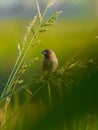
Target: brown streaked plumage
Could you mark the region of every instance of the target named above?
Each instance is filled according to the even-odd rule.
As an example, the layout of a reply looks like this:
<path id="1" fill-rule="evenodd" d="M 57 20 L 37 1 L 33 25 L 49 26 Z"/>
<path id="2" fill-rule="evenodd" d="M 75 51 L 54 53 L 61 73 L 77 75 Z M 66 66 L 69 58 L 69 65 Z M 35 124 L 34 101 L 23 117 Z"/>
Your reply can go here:
<path id="1" fill-rule="evenodd" d="M 57 69 L 58 65 L 58 61 L 56 55 L 54 51 L 50 49 L 46 49 L 42 51 L 43 56 L 44 54 L 43 67 L 42 65 L 43 71 L 51 72 L 55 72 Z"/>

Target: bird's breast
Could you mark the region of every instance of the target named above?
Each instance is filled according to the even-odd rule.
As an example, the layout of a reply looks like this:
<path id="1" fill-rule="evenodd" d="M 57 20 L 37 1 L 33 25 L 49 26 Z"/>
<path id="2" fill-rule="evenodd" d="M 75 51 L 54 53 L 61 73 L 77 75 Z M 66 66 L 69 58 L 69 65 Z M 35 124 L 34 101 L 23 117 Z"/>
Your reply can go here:
<path id="1" fill-rule="evenodd" d="M 58 61 L 56 57 L 54 58 L 47 58 L 49 59 L 45 58 L 43 61 L 43 70 L 45 71 L 52 72 L 56 71 L 58 65 Z"/>

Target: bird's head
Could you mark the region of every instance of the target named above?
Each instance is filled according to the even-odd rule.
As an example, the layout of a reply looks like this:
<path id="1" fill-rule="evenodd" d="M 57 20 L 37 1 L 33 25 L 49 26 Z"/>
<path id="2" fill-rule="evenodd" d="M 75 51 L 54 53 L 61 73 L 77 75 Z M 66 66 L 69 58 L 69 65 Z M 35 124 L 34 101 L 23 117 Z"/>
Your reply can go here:
<path id="1" fill-rule="evenodd" d="M 45 57 L 46 58 L 52 58 L 55 54 L 55 52 L 54 51 L 49 49 L 46 49 L 42 51 L 42 53 Z"/>

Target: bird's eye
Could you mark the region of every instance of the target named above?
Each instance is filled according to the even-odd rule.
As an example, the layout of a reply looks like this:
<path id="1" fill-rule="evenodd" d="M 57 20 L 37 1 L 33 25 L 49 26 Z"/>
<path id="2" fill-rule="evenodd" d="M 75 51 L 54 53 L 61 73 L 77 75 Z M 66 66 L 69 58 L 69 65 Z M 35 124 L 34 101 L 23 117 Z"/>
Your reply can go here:
<path id="1" fill-rule="evenodd" d="M 48 53 L 46 51 L 42 51 L 42 52 L 44 55 Z"/>

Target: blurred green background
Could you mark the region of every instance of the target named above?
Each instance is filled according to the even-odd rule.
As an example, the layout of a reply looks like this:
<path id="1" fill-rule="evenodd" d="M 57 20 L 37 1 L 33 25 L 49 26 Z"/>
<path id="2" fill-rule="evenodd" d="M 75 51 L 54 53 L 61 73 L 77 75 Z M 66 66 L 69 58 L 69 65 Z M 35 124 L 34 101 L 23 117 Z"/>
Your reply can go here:
<path id="1" fill-rule="evenodd" d="M 30 75 L 38 73 L 42 71 L 42 61 L 43 57 L 41 53 L 42 50 L 46 48 L 50 48 L 54 50 L 56 52 L 59 62 L 59 68 L 67 62 L 67 60 L 84 47 L 89 43 L 91 39 L 94 39 L 94 34 L 97 34 L 98 22 L 97 15 L 98 17 L 97 0 L 72 0 L 66 1 L 62 0 L 58 0 L 56 4 L 50 10 L 48 14 L 49 17 L 54 11 L 59 10 L 63 10 L 63 12 L 55 24 L 51 27 L 50 27 L 48 31 L 39 35 L 39 39 L 41 40 L 41 44 L 37 46 L 32 49 L 32 58 L 37 57 L 39 57 L 39 60 L 33 64 L 32 69 L 32 74 L 30 74 Z M 22 43 L 23 38 L 25 34 L 25 31 L 27 27 L 32 19 L 32 18 L 36 13 L 35 5 L 34 1 L 26 0 L 9 0 L 9 2 L 6 2 L 6 0 L 2 0 L 4 1 L 0 1 L 0 41 L 1 45 L 0 50 L 0 82 L 5 84 L 9 76 L 14 64 L 17 57 L 18 52 L 17 47 L 18 43 Z M 46 106 L 38 102 L 39 103 L 35 102 L 32 105 L 32 103 L 26 106 L 24 111 L 20 110 L 15 121 L 10 121 L 12 122 L 8 124 L 8 129 L 12 128 L 15 130 L 15 128 L 27 130 L 26 123 L 28 123 L 32 124 L 33 117 L 37 121 L 37 117 L 44 113 L 46 110 Z M 18 101 L 17 96 L 16 96 L 14 110 L 10 106 L 8 116 L 9 116 L 11 112 L 14 113 L 15 108 L 17 111 Z M 40 5 L 40 7 L 43 13 L 47 0 L 43 1 L 39 1 Z M 21 119 L 19 122 L 18 118 L 21 114 Z M 28 113 L 26 117 L 25 115 L 26 111 Z M 31 109 L 32 107 L 32 111 L 30 114 Z M 18 123 L 20 127 L 17 126 Z M 14 125 L 16 126 L 18 127 L 14 127 Z M 34 117 L 31 116 L 34 115 Z M 31 118 L 32 120 L 29 120 Z"/>
<path id="2" fill-rule="evenodd" d="M 48 17 L 54 12 L 57 10 L 62 10 L 63 12 L 54 26 L 49 28 L 49 31 L 44 33 L 39 36 L 40 41 L 41 39 L 41 44 L 37 47 L 33 49 L 32 56 L 32 58 L 36 56 L 40 59 L 38 63 L 34 66 L 34 70 L 41 71 L 41 62 L 42 58 L 41 51 L 46 48 L 50 48 L 54 50 L 57 54 L 59 61 L 59 66 L 62 66 L 70 56 L 80 49 L 88 43 L 88 41 L 92 35 L 97 29 L 97 19 L 98 13 L 97 4 L 97 0 L 86 0 L 88 1 L 80 0 L 75 0 L 63 1 L 57 0 L 57 1 L 49 10 L 47 14 L 47 18 Z M 1 45 L 0 50 L 0 72 L 1 82 L 6 82 L 6 81 L 11 70 L 15 60 L 17 57 L 17 44 L 20 43 L 21 45 L 27 27 L 32 19 L 32 17 L 37 13 L 35 1 L 27 0 L 12 0 L 14 1 L 10 0 L 8 2 L 4 1 L 0 1 L 0 41 Z M 44 0 L 39 2 L 42 14 L 48 1 Z M 6 76 L 6 80 L 4 80 L 5 78 Z"/>
<path id="3" fill-rule="evenodd" d="M 32 49 L 32 58 L 37 57 L 39 57 L 39 59 L 33 66 L 34 73 L 41 72 L 42 70 L 41 65 L 42 67 L 42 61 L 43 57 L 41 53 L 41 51 L 45 49 L 45 48 L 49 48 L 53 49 L 56 53 L 59 60 L 59 67 L 60 67 L 65 64 L 69 57 L 70 58 L 72 56 L 88 44 L 89 40 L 91 39 L 97 28 L 97 20 L 87 19 L 88 20 L 82 19 L 84 20 L 80 20 L 76 19 L 78 20 L 62 20 L 55 22 L 57 23 L 48 29 L 50 30 L 46 32 L 39 35 L 39 38 L 41 41 L 40 45 L 39 45 Z M 14 63 L 17 57 L 18 51 L 17 47 L 18 43 L 22 44 L 23 37 L 25 33 L 25 27 L 28 25 L 29 21 L 25 20 L 12 20 L 10 21 L 4 20 L 0 22 L 0 40 L 1 44 L 0 51 L 0 77 L 1 77 L 0 81 L 5 83 L 10 73 Z"/>

